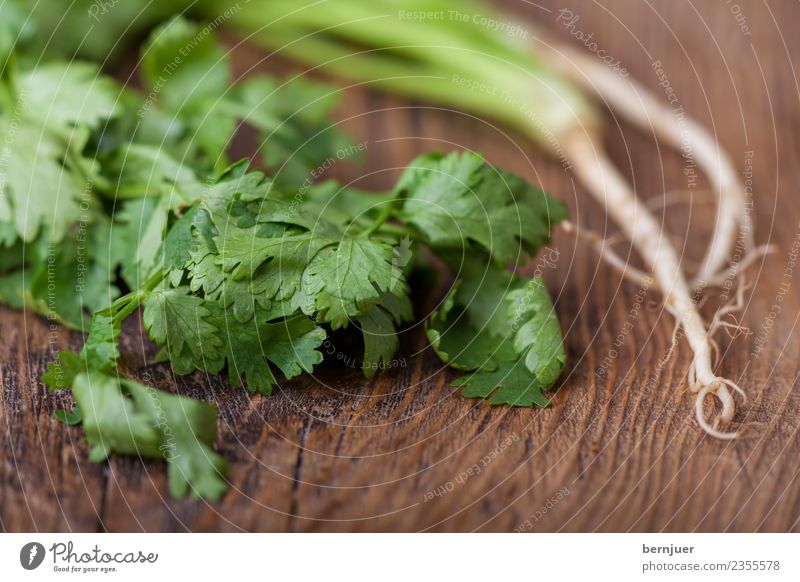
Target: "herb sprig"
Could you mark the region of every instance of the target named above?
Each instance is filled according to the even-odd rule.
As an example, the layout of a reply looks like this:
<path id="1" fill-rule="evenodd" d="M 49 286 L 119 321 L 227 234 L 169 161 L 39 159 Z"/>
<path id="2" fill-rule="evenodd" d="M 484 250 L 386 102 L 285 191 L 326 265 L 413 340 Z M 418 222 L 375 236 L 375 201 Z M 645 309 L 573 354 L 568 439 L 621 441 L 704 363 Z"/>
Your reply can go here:
<path id="1" fill-rule="evenodd" d="M 17 43 L 1 43 L 0 127 L 18 129 L 2 167 L 0 301 L 28 308 L 89 333 L 81 353 L 61 352 L 41 380 L 53 390 L 71 389 L 75 408 L 56 413 L 62 421 L 83 426 L 93 462 L 114 453 L 165 459 L 171 493 L 217 499 L 226 491 L 224 459 L 215 452 L 216 410 L 208 404 L 152 388 L 119 375 L 121 322 L 140 311 L 146 332 L 159 348 L 158 358 L 179 374 L 226 372 L 232 385 L 269 395 L 280 379 L 312 372 L 323 359 L 322 345 L 328 335 L 350 326 L 360 330 L 364 345 L 363 372 L 368 377 L 392 360 L 399 346 L 398 329 L 414 319 L 408 279 L 421 253 L 437 256 L 449 266 L 456 281 L 442 305 L 426 322 L 427 337 L 443 362 L 470 373 L 457 381 L 463 395 L 514 406 L 546 406 L 565 361 L 559 326 L 542 280 L 507 271 L 508 263 L 521 264 L 549 240 L 553 226 L 565 218 L 564 205 L 520 178 L 492 166 L 475 153 L 426 154 L 412 161 L 389 193 L 364 193 L 327 182 L 301 187 L 311 170 L 350 141 L 327 120 L 337 100 L 329 87 L 297 79 L 285 82 L 259 75 L 235 83 L 225 51 L 190 22 L 175 18 L 155 30 L 142 50 L 143 92 L 122 88 L 91 64 L 57 61 L 35 66 L 12 30 L 14 19 L 5 19 L 0 39 L 15 38 Z M 265 172 L 228 158 L 233 137 L 242 124 L 259 131 Z"/>

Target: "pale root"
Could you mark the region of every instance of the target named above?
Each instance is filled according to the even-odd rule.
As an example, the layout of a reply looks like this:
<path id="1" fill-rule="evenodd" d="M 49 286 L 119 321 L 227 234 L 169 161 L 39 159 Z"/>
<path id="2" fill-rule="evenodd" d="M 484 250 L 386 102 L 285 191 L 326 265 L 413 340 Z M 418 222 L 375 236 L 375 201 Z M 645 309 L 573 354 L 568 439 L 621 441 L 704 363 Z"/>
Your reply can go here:
<path id="1" fill-rule="evenodd" d="M 729 387 L 741 393 L 741 389 L 734 383 L 714 374 L 712 360 L 712 343 L 707 326 L 698 312 L 688 284 L 682 271 L 679 258 L 657 221 L 647 207 L 638 199 L 629 185 L 610 161 L 604 150 L 589 132 L 575 131 L 562 137 L 561 145 L 574 165 L 575 171 L 587 189 L 626 234 L 637 251 L 645 261 L 663 295 L 665 306 L 681 325 L 694 354 L 689 379 L 690 385 L 697 394 L 696 413 L 698 423 L 709 434 L 719 438 L 736 438 L 736 433 L 722 432 L 706 421 L 703 412 L 705 397 L 713 393 L 723 406 L 717 421 L 725 425 L 732 420 L 735 412 L 735 403 Z"/>
<path id="2" fill-rule="evenodd" d="M 581 86 L 596 93 L 609 108 L 644 131 L 652 133 L 660 140 L 679 151 L 699 167 L 707 177 L 717 195 L 717 214 L 715 227 L 705 256 L 692 283 L 699 288 L 718 276 L 728 263 L 734 246 L 740 236 L 745 252 L 753 249 L 753 235 L 749 215 L 746 210 L 745 189 L 728 156 L 709 133 L 682 111 L 676 112 L 656 98 L 646 89 L 627 77 L 623 77 L 596 59 L 573 49 L 549 42 L 537 45 L 538 51 L 548 64 Z"/>

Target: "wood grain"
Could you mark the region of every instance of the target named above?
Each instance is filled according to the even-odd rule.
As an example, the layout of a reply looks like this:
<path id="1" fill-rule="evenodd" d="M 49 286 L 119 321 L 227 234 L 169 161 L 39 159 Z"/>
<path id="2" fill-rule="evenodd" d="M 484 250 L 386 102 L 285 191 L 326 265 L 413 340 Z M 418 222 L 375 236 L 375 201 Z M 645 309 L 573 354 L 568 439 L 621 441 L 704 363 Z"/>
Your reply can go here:
<path id="1" fill-rule="evenodd" d="M 418 326 L 403 333 L 399 367 L 369 381 L 343 364 L 326 364 L 315 377 L 285 382 L 269 399 L 230 389 L 223 377 L 173 377 L 166 367 L 142 368 L 141 329 L 135 321 L 125 328 L 127 367 L 159 386 L 216 402 L 220 409 L 218 450 L 230 461 L 232 491 L 219 503 L 167 499 L 163 464 L 116 457 L 106 465 L 91 465 L 79 430 L 58 424 L 50 413 L 63 403 L 36 380 L 55 350 L 82 341 L 36 316 L 2 309 L 0 355 L 0 527 L 6 531 L 420 531 L 798 531 L 800 518 L 800 396 L 798 377 L 800 301 L 790 262 L 800 226 L 799 167 L 800 91 L 796 74 L 800 43 L 791 28 L 800 16 L 800 5 L 789 0 L 740 3 L 748 35 L 727 2 L 581 1 L 568 6 L 580 19 L 576 25 L 657 94 L 663 91 L 650 64 L 660 60 L 684 109 L 714 131 L 742 172 L 752 151 L 753 212 L 758 242 L 778 245 L 778 251 L 749 270 L 754 289 L 742 318 L 753 334 L 723 343 L 723 371 L 747 389 L 750 397 L 735 419 L 751 436 L 732 443 L 706 438 L 692 420 L 692 398 L 679 389 L 690 359 L 683 341 L 669 358 L 673 321 L 659 310 L 657 294 L 643 296 L 598 261 L 591 251 L 561 232 L 556 237 L 557 267 L 544 270 L 566 337 L 570 363 L 552 407 L 546 410 L 502 409 L 459 398 L 448 385 L 452 377 L 426 347 Z M 514 133 L 461 115 L 359 89 L 346 89 L 340 116 L 345 127 L 368 145 L 363 167 L 337 165 L 333 175 L 366 186 L 385 188 L 414 154 L 432 148 L 467 148 L 485 152 L 489 160 L 528 177 L 568 203 L 574 220 L 608 235 L 615 229 L 569 174 Z M 606 114 L 607 144 L 615 159 L 646 199 L 686 188 L 685 161 L 636 130 Z M 672 206 L 667 224 L 689 261 L 699 258 L 713 218 L 700 184 L 695 206 Z M 580 44 L 557 19 L 559 1 L 505 2 L 524 22 L 534 22 L 569 42 Z M 239 67 L 275 68 L 252 51 L 241 50 Z M 416 288 L 417 312 L 431 308 L 437 289 Z M 704 311 L 710 316 L 720 299 L 711 294 Z"/>

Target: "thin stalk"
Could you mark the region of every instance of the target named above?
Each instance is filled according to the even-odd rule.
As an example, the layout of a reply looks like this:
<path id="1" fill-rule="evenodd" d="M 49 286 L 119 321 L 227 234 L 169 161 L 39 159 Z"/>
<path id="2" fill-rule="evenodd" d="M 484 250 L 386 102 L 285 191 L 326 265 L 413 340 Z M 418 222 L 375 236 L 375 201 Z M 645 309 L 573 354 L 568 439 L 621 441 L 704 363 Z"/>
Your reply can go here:
<path id="1" fill-rule="evenodd" d="M 705 420 L 703 409 L 703 401 L 706 395 L 715 395 L 723 405 L 719 419 L 724 425 L 732 420 L 735 412 L 735 403 L 728 387 L 741 391 L 735 384 L 716 375 L 713 370 L 712 357 L 712 347 L 707 326 L 698 312 L 675 250 L 665 236 L 658 222 L 645 205 L 640 203 L 628 184 L 611 162 L 595 138 L 583 132 L 577 132 L 564 139 L 564 147 L 584 185 L 624 231 L 638 252 L 645 260 L 663 294 L 665 306 L 680 323 L 694 354 L 692 388 L 697 393 L 696 416 L 698 423 L 710 434 L 719 438 L 734 439 L 738 434 L 719 431 Z"/>
<path id="2" fill-rule="evenodd" d="M 400 65 L 386 55 L 386 49 L 375 49 L 355 52 L 323 37 L 309 37 L 293 44 L 291 40 L 282 45 L 280 52 L 297 60 L 314 64 L 336 74 L 373 84 L 400 94 L 448 105 L 476 114 L 495 119 L 516 127 L 528 126 L 530 120 L 521 108 L 509 105 L 513 100 L 523 104 L 522 96 L 518 99 L 506 91 L 506 96 L 461 88 L 453 83 L 452 75 L 440 68 L 424 67 L 409 69 L 408 65 Z M 272 46 L 276 41 L 281 43 L 282 35 L 270 35 L 268 44 Z"/>
<path id="3" fill-rule="evenodd" d="M 384 223 L 379 228 L 377 232 L 391 235 L 410 238 L 414 240 L 420 240 L 421 238 L 415 231 L 405 226 L 392 223 Z"/>
<path id="4" fill-rule="evenodd" d="M 594 112 L 579 92 L 521 50 L 511 50 L 508 43 L 478 41 L 462 34 L 471 28 L 460 23 L 431 23 L 395 18 L 386 6 L 356 1 L 345 4 L 318 2 L 299 9 L 292 3 L 271 0 L 267 2 L 254 2 L 233 17 L 234 25 L 255 31 L 254 40 L 301 61 L 334 70 L 347 77 L 376 83 L 397 92 L 466 108 L 470 111 L 516 125 L 533 114 L 538 118 L 533 133 L 538 142 L 548 148 L 551 134 L 562 133 L 579 119 L 582 124 L 594 118 Z M 381 61 L 373 60 L 364 69 L 353 61 L 344 66 L 331 62 L 346 55 L 368 53 L 371 47 L 379 50 Z M 399 81 L 402 76 L 424 76 L 429 72 L 444 80 L 431 89 L 426 78 Z M 474 81 L 478 87 L 472 88 L 454 82 L 456 76 L 466 83 Z M 358 47 L 342 39 L 353 40 Z M 536 108 L 527 108 L 531 102 Z"/>
<path id="5" fill-rule="evenodd" d="M 379 214 L 368 228 L 361 232 L 358 236 L 362 238 L 367 238 L 381 228 L 393 215 L 396 203 L 400 198 L 400 193 L 396 193 L 392 198 L 385 203 Z"/>
<path id="6" fill-rule="evenodd" d="M 717 196 L 717 213 L 716 224 L 707 251 L 693 282 L 695 286 L 702 287 L 719 276 L 726 266 L 739 236 L 744 241 L 745 251 L 753 251 L 752 226 L 745 207 L 744 187 L 729 158 L 720 145 L 702 126 L 684 116 L 681 120 L 674 112 L 657 100 L 645 89 L 634 81 L 622 78 L 613 71 L 594 59 L 567 47 L 551 43 L 547 45 L 540 43 L 538 53 L 549 56 L 548 62 L 573 81 L 594 92 L 613 110 L 645 132 L 652 131 L 658 138 L 686 156 L 698 165 L 710 181 Z"/>

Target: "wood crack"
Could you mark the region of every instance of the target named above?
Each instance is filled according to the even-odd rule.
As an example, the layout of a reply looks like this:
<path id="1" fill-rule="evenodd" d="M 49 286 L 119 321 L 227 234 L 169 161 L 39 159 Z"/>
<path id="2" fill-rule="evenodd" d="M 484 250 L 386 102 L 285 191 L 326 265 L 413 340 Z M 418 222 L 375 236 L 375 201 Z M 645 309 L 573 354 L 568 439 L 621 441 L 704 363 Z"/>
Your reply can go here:
<path id="1" fill-rule="evenodd" d="M 297 513 L 299 505 L 299 493 L 303 469 L 303 460 L 305 448 L 310 428 L 313 422 L 313 417 L 309 414 L 301 430 L 298 445 L 299 449 L 293 474 L 293 483 L 291 491 L 291 501 L 289 511 L 287 530 L 291 532 L 297 531 Z"/>

